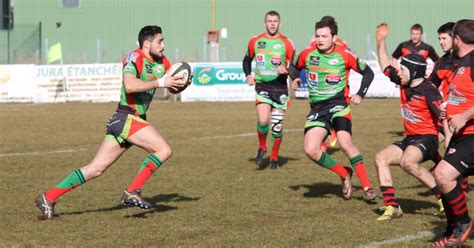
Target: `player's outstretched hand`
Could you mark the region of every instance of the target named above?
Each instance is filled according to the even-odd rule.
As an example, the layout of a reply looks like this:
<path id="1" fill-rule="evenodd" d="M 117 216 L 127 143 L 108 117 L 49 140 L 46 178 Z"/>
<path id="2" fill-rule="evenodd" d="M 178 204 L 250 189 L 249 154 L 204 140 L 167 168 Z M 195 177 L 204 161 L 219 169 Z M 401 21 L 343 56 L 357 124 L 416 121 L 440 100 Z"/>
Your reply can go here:
<path id="1" fill-rule="evenodd" d="M 352 96 L 351 98 L 351 102 L 357 105 L 359 105 L 361 103 L 362 99 L 362 97 L 356 94 L 357 95 Z"/>
<path id="2" fill-rule="evenodd" d="M 297 90 L 301 82 L 301 79 L 299 78 L 297 78 L 293 80 L 291 84 L 293 90 Z"/>
<path id="3" fill-rule="evenodd" d="M 255 80 L 253 76 L 249 75 L 248 77 L 247 75 L 246 81 L 249 86 L 251 86 L 255 85 Z"/>
<path id="4" fill-rule="evenodd" d="M 378 25 L 377 24 L 376 31 L 376 39 L 377 41 L 381 41 L 385 39 L 388 35 L 389 31 L 389 28 L 387 23 L 382 23 Z"/>

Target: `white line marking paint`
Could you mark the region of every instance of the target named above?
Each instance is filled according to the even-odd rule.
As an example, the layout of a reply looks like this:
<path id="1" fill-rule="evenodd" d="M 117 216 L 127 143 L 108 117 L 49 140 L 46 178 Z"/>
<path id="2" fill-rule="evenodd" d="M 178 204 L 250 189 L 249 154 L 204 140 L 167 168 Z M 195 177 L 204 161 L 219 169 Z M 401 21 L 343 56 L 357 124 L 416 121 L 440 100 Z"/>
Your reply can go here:
<path id="1" fill-rule="evenodd" d="M 406 235 L 398 238 L 376 242 L 371 243 L 367 245 L 360 246 L 359 248 L 376 248 L 380 247 L 384 245 L 392 245 L 396 243 L 402 242 L 406 242 L 435 236 L 435 233 L 434 233 L 430 231 L 422 231 L 412 235 Z"/>
<path id="2" fill-rule="evenodd" d="M 253 136 L 257 134 L 253 132 L 254 133 L 245 133 L 232 135 L 214 136 L 200 137 L 197 138 L 195 137 L 191 139 L 195 140 L 206 140 L 221 139 L 234 138 L 238 137 L 242 137 Z M 284 128 L 283 132 L 301 132 L 304 130 L 302 129 L 289 129 L 285 130 Z"/>
<path id="3" fill-rule="evenodd" d="M 79 152 L 87 150 L 88 149 L 82 148 L 80 149 L 61 150 L 52 151 L 34 152 L 15 153 L 8 153 L 0 154 L 0 157 L 19 156 L 34 155 L 36 155 L 52 154 L 59 153 L 66 153 Z"/>

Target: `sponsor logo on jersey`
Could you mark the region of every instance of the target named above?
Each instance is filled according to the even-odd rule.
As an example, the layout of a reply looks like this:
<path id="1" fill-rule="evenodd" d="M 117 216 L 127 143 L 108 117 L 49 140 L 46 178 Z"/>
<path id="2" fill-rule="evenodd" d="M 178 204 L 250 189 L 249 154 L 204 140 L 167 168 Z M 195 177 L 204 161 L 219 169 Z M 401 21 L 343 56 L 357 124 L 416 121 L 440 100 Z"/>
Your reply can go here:
<path id="1" fill-rule="evenodd" d="M 161 73 L 163 70 L 162 66 L 157 66 L 156 71 L 157 74 L 161 74 Z"/>
<path id="2" fill-rule="evenodd" d="M 422 119 L 418 116 L 415 114 L 413 112 L 409 107 L 407 104 L 403 104 L 401 110 L 402 117 L 409 122 L 413 123 L 417 123 L 421 122 Z"/>
<path id="3" fill-rule="evenodd" d="M 422 49 L 417 52 L 418 54 L 423 56 L 427 53 L 429 53 L 425 50 Z"/>
<path id="4" fill-rule="evenodd" d="M 465 70 L 465 67 L 461 67 L 457 69 L 459 70 L 456 71 L 456 75 L 460 75 L 464 74 Z"/>
<path id="5" fill-rule="evenodd" d="M 257 54 L 256 57 L 256 65 L 259 66 L 265 66 L 265 55 L 263 54 Z"/>
<path id="6" fill-rule="evenodd" d="M 318 73 L 314 72 L 308 72 L 307 74 L 308 84 L 313 87 L 316 87 L 318 82 Z"/>
<path id="7" fill-rule="evenodd" d="M 337 105 L 335 106 L 329 110 L 329 113 L 336 113 L 344 109 L 346 107 L 342 105 Z"/>
<path id="8" fill-rule="evenodd" d="M 320 57 L 318 56 L 310 56 L 310 65 L 319 66 L 320 62 Z"/>
<path id="9" fill-rule="evenodd" d="M 339 63 L 339 60 L 336 58 L 329 60 L 328 63 L 330 65 L 335 65 Z"/>
<path id="10" fill-rule="evenodd" d="M 453 105 L 458 105 L 467 101 L 465 95 L 458 91 L 456 87 L 456 85 L 451 85 L 449 90 L 448 103 L 448 104 Z"/>
<path id="11" fill-rule="evenodd" d="M 337 74 L 328 74 L 326 77 L 325 82 L 331 85 L 333 85 L 338 84 L 342 79 L 341 75 Z"/>
<path id="12" fill-rule="evenodd" d="M 258 47 L 257 45 L 258 49 L 264 49 L 266 46 L 266 42 L 262 41 L 259 41 L 258 43 Z"/>
<path id="13" fill-rule="evenodd" d="M 152 65 L 148 64 L 145 64 L 146 72 L 146 73 L 151 74 L 152 74 Z"/>
<path id="14" fill-rule="evenodd" d="M 280 44 L 275 44 L 271 47 L 273 47 L 273 49 L 278 49 L 282 48 L 282 45 Z"/>
<path id="15" fill-rule="evenodd" d="M 309 121 L 316 121 L 318 119 L 319 115 L 319 113 L 314 114 L 310 115 L 307 117 L 308 122 Z"/>
<path id="16" fill-rule="evenodd" d="M 139 53 L 135 52 L 131 52 L 127 57 L 126 62 L 127 64 L 132 62 L 135 63 L 137 58 L 139 57 Z"/>
<path id="17" fill-rule="evenodd" d="M 280 66 L 282 63 L 282 61 L 280 57 L 275 56 L 270 59 L 271 63 L 275 66 Z"/>

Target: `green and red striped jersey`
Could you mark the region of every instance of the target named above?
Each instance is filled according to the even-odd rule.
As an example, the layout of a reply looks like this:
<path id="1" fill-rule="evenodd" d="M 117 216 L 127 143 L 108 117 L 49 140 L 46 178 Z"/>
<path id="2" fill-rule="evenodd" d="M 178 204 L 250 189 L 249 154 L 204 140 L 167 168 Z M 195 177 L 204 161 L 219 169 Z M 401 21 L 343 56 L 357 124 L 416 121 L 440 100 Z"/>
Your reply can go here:
<path id="1" fill-rule="evenodd" d="M 326 53 L 320 52 L 314 44 L 312 46 L 308 47 L 301 52 L 297 60 L 295 60 L 294 64 L 297 69 L 306 69 L 309 94 L 309 100 L 311 105 L 328 100 L 345 100 L 349 103 L 349 86 L 348 81 L 349 77 L 349 73 L 351 69 L 359 73 L 363 71 L 367 66 L 364 61 L 358 59 L 358 57 L 348 48 L 336 44 L 332 50 Z"/>
<path id="2" fill-rule="evenodd" d="M 280 75 L 275 68 L 281 65 L 288 67 L 293 61 L 295 54 L 295 49 L 292 41 L 282 34 L 280 33 L 275 37 L 269 37 L 264 33 L 259 35 L 252 37 L 248 44 L 248 50 L 246 55 L 251 58 L 255 58 L 256 63 L 255 76 L 256 83 L 269 82 L 277 79 Z"/>
<path id="3" fill-rule="evenodd" d="M 146 81 L 153 81 L 161 78 L 170 67 L 170 63 L 165 56 L 159 61 L 155 61 L 144 54 L 141 49 L 136 49 L 128 54 L 123 61 L 123 70 L 122 75 L 131 74 L 140 79 Z M 135 116 L 145 115 L 148 109 L 156 90 L 154 89 L 142 92 L 126 93 L 125 88 L 122 81 L 122 86 L 120 100 L 120 105 L 128 106 L 135 110 Z"/>

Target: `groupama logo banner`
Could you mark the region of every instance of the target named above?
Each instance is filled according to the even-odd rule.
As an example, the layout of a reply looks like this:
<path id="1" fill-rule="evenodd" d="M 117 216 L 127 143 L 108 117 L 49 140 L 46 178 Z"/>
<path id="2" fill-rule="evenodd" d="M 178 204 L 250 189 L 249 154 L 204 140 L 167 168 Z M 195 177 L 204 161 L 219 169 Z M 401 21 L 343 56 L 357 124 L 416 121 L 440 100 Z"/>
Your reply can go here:
<path id="1" fill-rule="evenodd" d="M 206 86 L 227 84 L 245 84 L 246 79 L 245 74 L 241 66 L 227 65 L 207 65 L 205 66 L 196 66 L 194 69 L 194 80 L 193 84 L 197 86 Z"/>

